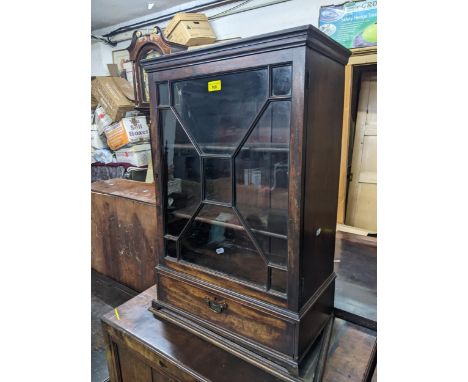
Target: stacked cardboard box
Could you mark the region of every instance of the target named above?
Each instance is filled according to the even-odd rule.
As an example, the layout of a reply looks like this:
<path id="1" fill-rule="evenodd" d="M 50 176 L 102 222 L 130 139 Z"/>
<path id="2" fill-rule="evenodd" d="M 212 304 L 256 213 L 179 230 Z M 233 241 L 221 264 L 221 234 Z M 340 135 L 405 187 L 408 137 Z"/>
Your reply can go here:
<path id="1" fill-rule="evenodd" d="M 188 46 L 194 46 L 208 44 L 212 43 L 216 40 L 216 36 L 212 28 L 206 15 L 201 13 L 177 13 L 170 21 L 165 29 L 164 33 L 167 39 L 173 42 Z"/>
<path id="2" fill-rule="evenodd" d="M 104 132 L 106 136 L 109 147 L 114 150 L 117 150 L 127 145 L 140 143 L 149 142 L 149 128 L 147 124 L 145 116 L 136 116 L 132 117 L 123 118 L 118 122 L 104 128 Z"/>
<path id="3" fill-rule="evenodd" d="M 142 144 L 138 144 L 115 151 L 115 154 L 117 162 L 129 163 L 137 167 L 148 166 L 150 159 L 151 148 L 149 143 L 144 143 Z"/>
<path id="4" fill-rule="evenodd" d="M 92 94 L 94 97 L 105 110 L 113 121 L 118 121 L 126 115 L 124 114 L 128 111 L 134 110 L 135 105 L 134 100 L 134 90 L 128 81 L 119 77 L 96 77 L 92 82 Z"/>
<path id="5" fill-rule="evenodd" d="M 93 122 L 91 128 L 92 160 L 105 163 L 114 162 L 121 162 L 130 164 L 137 167 L 147 166 L 151 154 L 149 142 L 149 129 L 146 117 L 136 111 L 133 97 L 134 93 L 131 85 L 124 79 L 117 77 L 96 77 L 92 82 L 91 88 L 93 97 L 98 104 L 95 109 Z"/>

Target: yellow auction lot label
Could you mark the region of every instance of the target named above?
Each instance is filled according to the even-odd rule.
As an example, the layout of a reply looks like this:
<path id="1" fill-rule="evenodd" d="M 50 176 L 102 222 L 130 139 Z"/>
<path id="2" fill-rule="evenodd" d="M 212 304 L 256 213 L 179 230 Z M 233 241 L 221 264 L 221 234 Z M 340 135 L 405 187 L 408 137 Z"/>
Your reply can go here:
<path id="1" fill-rule="evenodd" d="M 216 80 L 214 81 L 209 81 L 208 84 L 208 91 L 211 92 L 216 91 L 220 91 L 221 89 L 221 80 Z"/>

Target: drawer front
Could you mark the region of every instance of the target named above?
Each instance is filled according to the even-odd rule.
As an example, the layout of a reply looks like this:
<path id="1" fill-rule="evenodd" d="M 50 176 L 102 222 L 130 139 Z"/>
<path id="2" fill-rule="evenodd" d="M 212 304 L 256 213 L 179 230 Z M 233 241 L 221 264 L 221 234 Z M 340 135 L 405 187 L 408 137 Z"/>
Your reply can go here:
<path id="1" fill-rule="evenodd" d="M 196 286 L 184 281 L 174 279 L 168 276 L 158 273 L 158 300 L 171 305 L 215 326 L 226 330 L 235 335 L 241 336 L 249 341 L 263 345 L 289 356 L 293 356 L 293 336 L 294 324 L 258 309 L 243 304 L 230 298 L 211 292 L 200 286 Z"/>

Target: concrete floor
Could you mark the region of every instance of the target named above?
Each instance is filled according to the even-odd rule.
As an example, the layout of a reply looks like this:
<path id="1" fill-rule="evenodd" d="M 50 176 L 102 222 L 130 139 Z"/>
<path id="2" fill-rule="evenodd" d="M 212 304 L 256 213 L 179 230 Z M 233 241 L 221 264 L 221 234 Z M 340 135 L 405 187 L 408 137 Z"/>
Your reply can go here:
<path id="1" fill-rule="evenodd" d="M 101 316 L 117 307 L 138 294 L 131 289 L 99 273 L 92 270 L 91 305 L 91 320 L 92 324 L 91 337 L 91 352 L 92 382 L 102 382 L 107 381 L 109 376 L 107 366 L 105 352 L 105 344 L 100 321 Z"/>

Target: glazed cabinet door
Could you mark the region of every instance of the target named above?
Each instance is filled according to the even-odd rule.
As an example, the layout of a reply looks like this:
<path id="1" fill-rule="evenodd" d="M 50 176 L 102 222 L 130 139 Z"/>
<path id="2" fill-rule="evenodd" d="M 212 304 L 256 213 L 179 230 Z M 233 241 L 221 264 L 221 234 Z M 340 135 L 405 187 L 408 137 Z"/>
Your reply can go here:
<path id="1" fill-rule="evenodd" d="M 161 184 L 164 236 L 164 261 L 176 261 L 248 284 L 277 295 L 287 295 L 288 243 L 288 206 L 292 76 L 293 69 L 292 62 L 286 60 L 252 67 L 231 62 L 232 70 L 220 70 L 220 66 L 207 65 L 204 69 L 191 68 L 175 69 L 171 74 L 154 72 L 157 126 L 161 156 Z"/>

